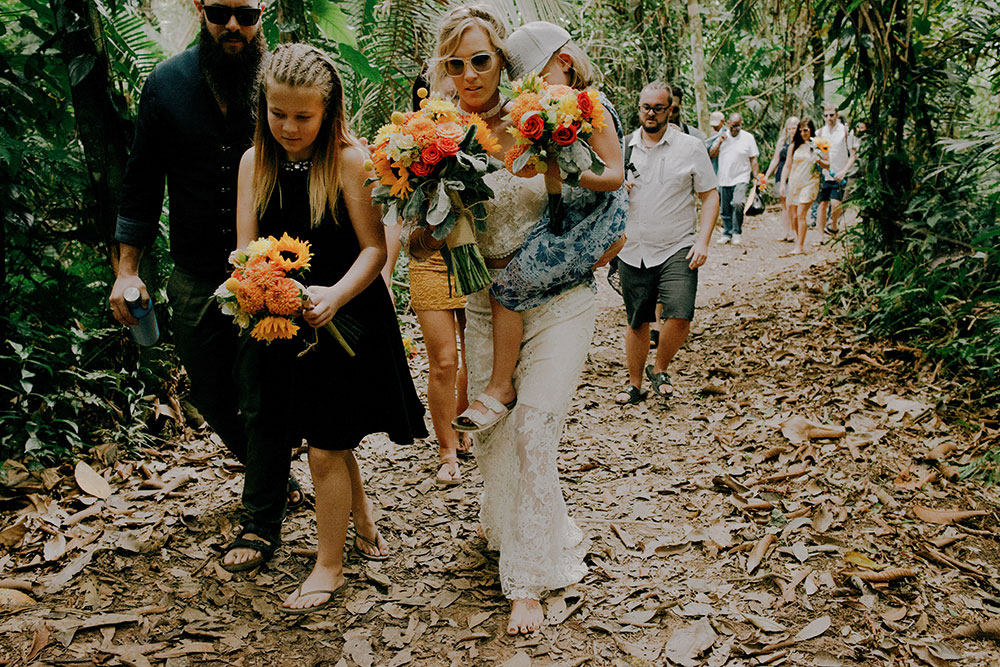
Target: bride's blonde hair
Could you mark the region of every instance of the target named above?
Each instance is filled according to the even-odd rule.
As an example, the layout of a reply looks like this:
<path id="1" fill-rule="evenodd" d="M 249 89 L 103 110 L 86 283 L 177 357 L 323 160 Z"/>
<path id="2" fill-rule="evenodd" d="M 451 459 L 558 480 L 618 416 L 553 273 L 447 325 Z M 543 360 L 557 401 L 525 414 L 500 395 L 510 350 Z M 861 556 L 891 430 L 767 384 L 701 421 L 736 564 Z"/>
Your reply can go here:
<path id="1" fill-rule="evenodd" d="M 502 61 L 497 66 L 502 69 L 507 64 L 506 38 L 508 30 L 486 5 L 464 5 L 451 10 L 443 16 L 439 25 L 435 48 L 430 63 L 429 76 L 432 89 L 440 89 L 440 84 L 447 76 L 444 69 L 444 61 L 456 51 L 463 35 L 470 28 L 479 27 L 486 33 L 493 48 L 497 51 Z"/>

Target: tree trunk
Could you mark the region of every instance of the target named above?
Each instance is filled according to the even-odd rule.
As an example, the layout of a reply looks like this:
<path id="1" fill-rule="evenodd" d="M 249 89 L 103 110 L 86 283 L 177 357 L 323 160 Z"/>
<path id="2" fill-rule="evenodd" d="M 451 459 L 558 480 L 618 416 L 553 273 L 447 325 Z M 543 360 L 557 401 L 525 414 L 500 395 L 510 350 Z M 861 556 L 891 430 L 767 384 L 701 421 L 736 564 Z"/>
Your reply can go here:
<path id="1" fill-rule="evenodd" d="M 813 105 L 816 112 L 821 112 L 825 102 L 825 42 L 821 32 L 820 17 L 814 14 L 810 38 L 810 46 L 813 62 L 812 68 L 813 80 Z"/>
<path id="2" fill-rule="evenodd" d="M 309 38 L 306 4 L 305 0 L 279 0 L 276 4 L 276 22 L 279 32 L 279 42 L 284 43 L 307 42 Z"/>
<path id="3" fill-rule="evenodd" d="M 709 130 L 709 115 L 705 67 L 704 43 L 701 10 L 698 0 L 687 0 L 688 15 L 691 34 L 692 52 L 693 82 L 699 130 L 707 134 Z"/>
<path id="4" fill-rule="evenodd" d="M 114 97 L 119 97 L 111 82 L 109 63 L 100 16 L 93 0 L 50 0 L 61 38 L 61 57 L 68 70 L 76 126 L 95 197 L 95 211 L 94 228 L 85 233 L 94 239 L 110 244 L 114 234 L 120 192 L 123 179 L 129 141 L 132 135 L 130 124 L 122 119 L 119 109 L 126 107 L 124 101 L 119 99 L 116 106 Z"/>

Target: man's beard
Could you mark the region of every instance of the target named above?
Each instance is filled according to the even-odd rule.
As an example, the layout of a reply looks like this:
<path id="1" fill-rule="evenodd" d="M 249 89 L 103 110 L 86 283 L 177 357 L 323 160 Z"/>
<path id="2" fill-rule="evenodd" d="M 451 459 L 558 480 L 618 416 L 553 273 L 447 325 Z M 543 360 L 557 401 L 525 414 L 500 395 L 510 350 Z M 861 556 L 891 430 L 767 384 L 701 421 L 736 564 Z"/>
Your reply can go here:
<path id="1" fill-rule="evenodd" d="M 203 22 L 199 38 L 199 62 L 202 73 L 218 100 L 229 109 L 235 108 L 252 109 L 259 69 L 266 46 L 261 31 L 257 32 L 253 38 L 236 54 L 227 53 L 223 45 L 216 41 Z M 243 39 L 241 34 L 235 32 L 233 36 Z"/>
<path id="2" fill-rule="evenodd" d="M 667 122 L 659 123 L 656 124 L 655 127 L 651 127 L 647 126 L 646 122 L 643 122 L 642 127 L 643 131 L 648 134 L 651 135 L 657 134 L 659 132 L 667 125 Z"/>

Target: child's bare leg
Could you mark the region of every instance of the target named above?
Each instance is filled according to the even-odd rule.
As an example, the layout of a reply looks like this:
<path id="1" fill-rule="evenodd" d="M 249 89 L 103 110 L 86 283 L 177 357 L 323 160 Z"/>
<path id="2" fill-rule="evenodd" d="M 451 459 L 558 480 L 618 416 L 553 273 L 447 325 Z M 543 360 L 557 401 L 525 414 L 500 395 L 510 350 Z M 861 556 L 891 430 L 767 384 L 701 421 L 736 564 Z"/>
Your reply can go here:
<path id="1" fill-rule="evenodd" d="M 521 314 L 516 311 L 508 310 L 491 296 L 491 304 L 493 327 L 493 364 L 491 378 L 484 392 L 501 403 L 508 404 L 517 397 L 512 381 L 519 355 L 523 332 L 523 322 Z M 488 408 L 476 399 L 468 409 L 486 414 Z"/>

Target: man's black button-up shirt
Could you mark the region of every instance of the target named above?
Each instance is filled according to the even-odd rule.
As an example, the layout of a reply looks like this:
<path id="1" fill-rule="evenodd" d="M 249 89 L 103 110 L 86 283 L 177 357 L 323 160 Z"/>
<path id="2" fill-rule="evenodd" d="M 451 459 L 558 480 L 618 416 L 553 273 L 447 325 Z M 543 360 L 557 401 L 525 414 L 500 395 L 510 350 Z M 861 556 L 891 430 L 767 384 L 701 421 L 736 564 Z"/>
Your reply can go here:
<path id="1" fill-rule="evenodd" d="M 146 81 L 140 99 L 135 137 L 125 174 L 115 240 L 142 248 L 153 243 L 158 232 L 165 182 L 169 201 L 169 232 L 171 256 L 178 267 L 197 276 L 222 280 L 226 274 L 228 256 L 236 246 L 235 222 L 238 167 L 242 155 L 252 144 L 254 125 L 250 109 L 231 109 L 224 116 L 199 67 L 198 46 L 158 64 Z"/>

